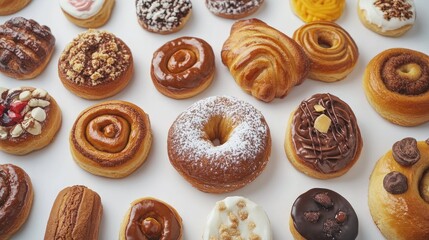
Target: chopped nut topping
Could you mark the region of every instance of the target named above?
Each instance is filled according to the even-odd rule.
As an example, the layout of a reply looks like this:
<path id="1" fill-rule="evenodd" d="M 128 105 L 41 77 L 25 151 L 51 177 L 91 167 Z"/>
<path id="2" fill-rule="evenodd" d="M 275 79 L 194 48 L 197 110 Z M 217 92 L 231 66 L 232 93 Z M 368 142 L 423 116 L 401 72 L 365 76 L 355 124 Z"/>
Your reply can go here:
<path id="1" fill-rule="evenodd" d="M 318 116 L 315 121 L 314 124 L 315 130 L 316 128 L 319 132 L 326 133 L 327 133 L 332 122 L 330 118 L 324 114 L 322 114 Z"/>
<path id="2" fill-rule="evenodd" d="M 236 205 L 240 208 L 242 208 L 246 207 L 246 205 L 245 201 L 241 200 L 239 201 L 238 201 Z"/>
<path id="3" fill-rule="evenodd" d="M 248 224 L 249 231 L 250 230 L 252 230 L 256 228 L 256 224 L 252 221 L 251 220 Z"/>
<path id="4" fill-rule="evenodd" d="M 243 221 L 247 219 L 248 217 L 248 212 L 245 210 L 239 210 L 238 214 L 240 219 L 241 220 Z"/>
<path id="5" fill-rule="evenodd" d="M 218 205 L 218 209 L 219 211 L 223 211 L 226 210 L 226 206 L 224 202 L 220 202 Z"/>
<path id="6" fill-rule="evenodd" d="M 249 238 L 249 240 L 261 240 L 261 238 L 257 235 L 253 233 L 252 233 Z"/>
<path id="7" fill-rule="evenodd" d="M 334 204 L 331 199 L 328 195 L 327 193 L 319 193 L 314 196 L 314 201 L 315 201 L 322 206 L 328 209 L 329 208 L 331 208 Z"/>
<path id="8" fill-rule="evenodd" d="M 238 217 L 235 215 L 233 214 L 235 213 L 230 212 L 228 215 L 231 222 L 234 223 L 238 223 L 239 221 Z"/>
<path id="9" fill-rule="evenodd" d="M 384 18 L 388 21 L 393 18 L 397 18 L 400 20 L 407 20 L 412 18 L 414 13 L 410 10 L 412 6 L 404 0 L 378 0 L 374 2 L 374 5 L 379 8 L 383 13 L 384 11 Z"/>
<path id="10" fill-rule="evenodd" d="M 324 112 L 322 111 L 327 110 L 321 105 L 317 104 L 313 106 L 315 107 L 313 108 L 317 111 L 315 112 Z"/>

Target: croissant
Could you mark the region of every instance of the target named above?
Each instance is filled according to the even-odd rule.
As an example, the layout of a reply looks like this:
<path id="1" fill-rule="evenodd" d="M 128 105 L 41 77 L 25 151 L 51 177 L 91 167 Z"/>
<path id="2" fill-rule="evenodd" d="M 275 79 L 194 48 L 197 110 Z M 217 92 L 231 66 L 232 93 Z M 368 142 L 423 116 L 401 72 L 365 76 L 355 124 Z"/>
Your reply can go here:
<path id="1" fill-rule="evenodd" d="M 247 20 L 240 20 L 233 24 L 229 37 L 224 44 L 222 49 L 221 56 L 223 64 L 229 68 L 229 70 L 237 83 L 244 91 L 265 102 L 269 102 L 276 98 L 284 98 L 292 87 L 301 83 L 307 75 L 310 67 L 308 58 L 300 46 L 293 40 L 281 32 L 268 25 L 263 21 L 256 19 L 249 19 Z"/>

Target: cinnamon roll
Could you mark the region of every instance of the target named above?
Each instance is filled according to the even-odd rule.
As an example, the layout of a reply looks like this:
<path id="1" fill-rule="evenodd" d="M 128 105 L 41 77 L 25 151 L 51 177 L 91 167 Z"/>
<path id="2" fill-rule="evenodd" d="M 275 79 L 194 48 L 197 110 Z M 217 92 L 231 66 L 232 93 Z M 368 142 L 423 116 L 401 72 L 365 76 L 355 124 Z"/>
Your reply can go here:
<path id="1" fill-rule="evenodd" d="M 26 221 L 31 211 L 33 199 L 33 187 L 30 178 L 24 170 L 19 167 L 12 164 L 2 164 L 0 167 L 0 239 L 8 239 L 21 228 Z"/>
<path id="2" fill-rule="evenodd" d="M 346 4 L 346 0 L 322 0 L 324 1 L 316 0 L 290 0 L 293 12 L 302 20 L 305 22 L 309 22 L 321 20 L 330 21 L 334 21 L 341 17 L 344 10 Z"/>
<path id="3" fill-rule="evenodd" d="M 71 153 L 78 165 L 90 173 L 101 176 L 113 178 L 121 178 L 127 176 L 136 170 L 145 161 L 151 147 L 152 138 L 149 117 L 142 109 L 132 103 L 121 101 L 107 101 L 88 108 L 79 115 L 74 124 L 70 136 Z"/>
<path id="4" fill-rule="evenodd" d="M 102 26 L 107 23 L 111 15 L 115 2 L 115 0 L 59 0 L 59 4 L 64 14 L 68 20 L 78 26 L 85 28 L 97 28 Z"/>
<path id="5" fill-rule="evenodd" d="M 5 15 L 9 15 L 19 11 L 20 10 L 27 6 L 31 1 L 32 0 L 0 0 L 0 16 Z"/>
<path id="6" fill-rule="evenodd" d="M 422 124 L 429 121 L 429 81 L 429 56 L 423 53 L 409 49 L 399 48 L 393 48 L 384 51 L 375 56 L 367 65 L 363 79 L 363 85 L 367 99 L 372 106 L 382 117 L 395 124 L 403 126 L 414 126 Z"/>
<path id="7" fill-rule="evenodd" d="M 354 68 L 357 62 L 359 54 L 357 46 L 352 38 L 347 32 L 347 31 L 335 23 L 326 21 L 315 21 L 306 24 L 296 30 L 293 35 L 293 39 L 302 46 L 303 50 L 305 51 L 311 62 L 311 66 L 308 77 L 312 79 L 327 82 L 337 81 L 345 78 Z"/>
<path id="8" fill-rule="evenodd" d="M 188 98 L 196 95 L 206 89 L 211 83 L 213 79 L 215 71 L 215 59 L 212 47 L 205 41 L 199 38 L 191 37 L 180 37 L 166 43 L 157 50 L 155 52 L 152 59 L 151 74 L 152 80 L 156 88 L 163 94 L 171 98 L 180 99 Z"/>

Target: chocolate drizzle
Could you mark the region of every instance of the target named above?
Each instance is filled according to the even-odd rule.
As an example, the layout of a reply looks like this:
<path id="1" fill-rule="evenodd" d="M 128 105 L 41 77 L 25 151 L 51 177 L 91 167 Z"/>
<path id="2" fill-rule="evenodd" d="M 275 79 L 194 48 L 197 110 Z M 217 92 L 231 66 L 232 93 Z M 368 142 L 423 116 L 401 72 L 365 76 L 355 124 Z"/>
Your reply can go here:
<path id="1" fill-rule="evenodd" d="M 292 140 L 298 157 L 308 165 L 318 171 L 325 173 L 331 173 L 339 171 L 348 165 L 360 152 L 360 146 L 362 141 L 359 128 L 354 114 L 349 106 L 337 97 L 330 94 L 316 94 L 301 103 L 293 117 L 292 124 Z M 327 115 L 332 121 L 327 133 L 322 133 L 314 128 L 315 119 L 322 114 Z M 322 112 L 314 110 L 314 105 L 321 105 L 326 109 Z"/>

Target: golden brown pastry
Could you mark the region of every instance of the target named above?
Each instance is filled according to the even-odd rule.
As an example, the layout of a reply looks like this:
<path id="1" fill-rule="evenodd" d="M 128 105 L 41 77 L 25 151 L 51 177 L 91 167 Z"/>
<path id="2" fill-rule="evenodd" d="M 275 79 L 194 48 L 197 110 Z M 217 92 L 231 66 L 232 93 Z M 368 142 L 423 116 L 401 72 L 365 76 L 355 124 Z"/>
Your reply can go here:
<path id="1" fill-rule="evenodd" d="M 211 83 L 213 79 L 215 71 L 215 62 L 213 49 L 207 42 L 199 38 L 191 37 L 181 37 L 168 42 L 155 51 L 152 61 L 151 72 L 152 81 L 159 92 L 171 98 L 180 99 L 188 98 L 198 94 L 207 88 Z"/>
<path id="2" fill-rule="evenodd" d="M 131 206 L 127 212 L 122 222 L 119 237 L 120 240 L 147 239 L 181 240 L 183 235 L 182 220 L 177 211 L 170 205 L 158 199 L 148 197 L 138 199 L 131 203 Z"/>
<path id="3" fill-rule="evenodd" d="M 130 49 L 124 42 L 113 34 L 106 31 L 90 29 L 80 34 L 70 43 L 65 48 L 60 57 L 58 64 L 58 72 L 61 80 L 65 87 L 73 93 L 80 97 L 93 100 L 106 98 L 116 94 L 126 87 L 133 75 L 133 57 Z"/>
<path id="4" fill-rule="evenodd" d="M 81 27 L 88 28 L 97 28 L 102 26 L 107 23 L 111 15 L 113 8 L 115 4 L 115 0 L 59 0 L 59 3 L 62 10 L 67 19 L 76 25 Z"/>
<path id="5" fill-rule="evenodd" d="M 363 86 L 367 99 L 372 106 L 382 117 L 395 124 L 403 126 L 415 126 L 429 121 L 429 81 L 429 56 L 421 52 L 402 48 L 393 48 L 384 51 L 375 56 L 367 65 L 363 79 Z"/>
<path id="6" fill-rule="evenodd" d="M 308 58 L 302 49 L 296 42 L 277 30 L 258 19 L 239 20 L 232 26 L 229 38 L 224 43 L 221 54 L 223 64 L 228 68 L 237 83 L 244 91 L 265 102 L 269 102 L 276 98 L 281 98 L 286 96 L 292 87 L 301 83 L 307 75 L 310 66 Z"/>
<path id="7" fill-rule="evenodd" d="M 342 14 L 344 10 L 346 4 L 346 0 L 290 0 L 291 6 L 293 11 L 299 18 L 305 22 L 309 22 L 321 20 L 330 21 L 334 21 L 338 19 Z"/>
<path id="8" fill-rule="evenodd" d="M 71 154 L 80 167 L 89 172 L 96 175 L 113 178 L 121 178 L 127 176 L 136 170 L 146 159 L 151 147 L 152 139 L 150 122 L 147 114 L 140 108 L 132 103 L 121 101 L 107 101 L 92 106 L 81 112 L 74 124 L 70 136 Z"/>
<path id="9" fill-rule="evenodd" d="M 0 71 L 7 76 L 18 79 L 32 79 L 39 75 L 45 68 L 49 62 L 54 49 L 55 42 L 55 38 L 52 34 L 50 28 L 46 26 L 40 25 L 35 20 L 30 20 L 20 17 L 15 17 L 0 25 Z"/>
<path id="10" fill-rule="evenodd" d="M 326 21 L 315 21 L 304 25 L 296 30 L 293 35 L 293 39 L 299 44 L 301 45 L 311 62 L 311 66 L 308 77 L 312 79 L 327 82 L 332 82 L 344 79 L 354 68 L 357 62 L 359 54 L 357 46 L 351 36 L 345 30 L 335 23 Z"/>
<path id="11" fill-rule="evenodd" d="M 0 150 L 11 154 L 20 155 L 24 155 L 47 146 L 53 140 L 61 125 L 62 120 L 60 108 L 53 97 L 48 94 L 45 90 L 39 88 L 27 87 L 23 87 L 8 89 L 0 87 Z"/>
<path id="12" fill-rule="evenodd" d="M 83 240 L 86 239 L 98 239 L 100 222 L 101 222 L 102 214 L 103 209 L 100 196 L 95 192 L 84 186 L 75 185 L 75 186 L 68 187 L 59 192 L 52 207 L 45 232 L 44 240 L 69 239 Z"/>
<path id="13" fill-rule="evenodd" d="M 199 101 L 190 106 L 186 111 L 179 115 L 170 128 L 167 143 L 168 155 L 171 163 L 182 176 L 195 187 L 201 191 L 213 193 L 220 193 L 229 192 L 243 187 L 253 181 L 265 168 L 268 162 L 271 151 L 271 139 L 270 130 L 263 115 L 255 108 L 249 104 L 232 97 L 222 96 L 214 96 Z"/>
<path id="14" fill-rule="evenodd" d="M 172 33 L 177 32 L 183 28 L 189 19 L 191 15 L 192 11 L 192 4 L 190 0 L 164 0 L 161 5 L 160 0 L 135 0 L 136 12 L 139 24 L 146 30 L 150 32 L 162 34 L 168 34 Z"/>
<path id="15" fill-rule="evenodd" d="M 209 11 L 217 16 L 230 19 L 236 19 L 243 18 L 249 16 L 257 11 L 263 4 L 265 0 L 205 0 L 206 7 L 210 10 Z"/>
<path id="16" fill-rule="evenodd" d="M 31 180 L 24 170 L 19 167 L 12 164 L 1 164 L 0 167 L 0 239 L 8 239 L 21 228 L 26 221 L 30 213 L 32 206 L 34 195 Z"/>
<path id="17" fill-rule="evenodd" d="M 30 0 L 0 0 L 0 16 L 13 14 L 13 13 L 17 12 L 22 9 L 26 6 L 32 1 Z"/>
<path id="18" fill-rule="evenodd" d="M 358 12 L 359 18 L 365 27 L 383 36 L 396 37 L 401 36 L 411 29 L 415 22 L 416 18 L 416 8 L 413 0 L 359 0 L 358 7 Z"/>
<path id="19" fill-rule="evenodd" d="M 291 113 L 285 138 L 285 143 L 284 147 L 289 160 L 296 169 L 312 177 L 322 179 L 327 179 L 341 176 L 347 172 L 355 163 L 359 158 L 363 144 L 360 132 L 355 115 L 349 105 L 334 95 L 328 93 L 324 94 L 316 94 L 301 103 L 295 111 Z"/>
<path id="20" fill-rule="evenodd" d="M 375 223 L 386 239 L 409 240 L 407 239 L 423 240 L 427 239 L 429 235 L 429 147 L 429 141 L 417 141 L 413 138 L 404 138 L 393 145 L 392 149 L 379 159 L 375 166 L 371 175 L 369 184 L 368 201 L 371 215 Z"/>

